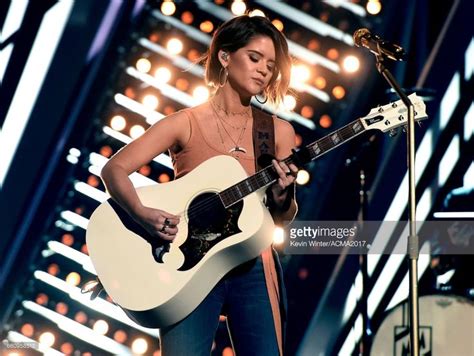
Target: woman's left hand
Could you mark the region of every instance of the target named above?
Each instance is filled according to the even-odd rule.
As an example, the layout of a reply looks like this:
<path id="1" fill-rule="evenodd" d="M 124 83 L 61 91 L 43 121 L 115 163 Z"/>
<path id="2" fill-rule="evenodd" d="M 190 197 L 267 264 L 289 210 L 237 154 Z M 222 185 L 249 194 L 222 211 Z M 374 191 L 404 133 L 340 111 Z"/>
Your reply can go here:
<path id="1" fill-rule="evenodd" d="M 277 181 L 272 185 L 273 200 L 278 206 L 282 206 L 286 199 L 287 188 L 295 182 L 298 172 L 298 168 L 293 164 L 288 165 L 282 161 L 280 162 L 272 159 L 272 163 L 279 177 Z"/>

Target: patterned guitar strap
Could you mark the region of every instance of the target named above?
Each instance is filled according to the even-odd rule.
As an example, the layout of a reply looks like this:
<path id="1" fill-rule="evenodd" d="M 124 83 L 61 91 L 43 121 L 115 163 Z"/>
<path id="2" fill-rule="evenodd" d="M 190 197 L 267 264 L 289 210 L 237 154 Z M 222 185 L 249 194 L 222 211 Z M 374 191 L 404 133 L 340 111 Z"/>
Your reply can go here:
<path id="1" fill-rule="evenodd" d="M 263 252 L 262 259 L 264 266 L 264 272 L 271 303 L 272 313 L 274 316 L 274 324 L 276 331 L 279 350 L 281 356 L 283 353 L 283 344 L 286 322 L 286 299 L 285 290 L 283 286 L 283 272 L 273 249 L 269 248 Z M 271 160 L 275 157 L 275 144 L 274 121 L 272 116 L 252 106 L 253 118 L 253 137 L 255 164 L 256 172 L 271 164 Z M 277 270 L 278 287 L 271 280 L 272 270 Z M 267 189 L 267 204 L 269 203 L 271 194 L 271 189 Z"/>

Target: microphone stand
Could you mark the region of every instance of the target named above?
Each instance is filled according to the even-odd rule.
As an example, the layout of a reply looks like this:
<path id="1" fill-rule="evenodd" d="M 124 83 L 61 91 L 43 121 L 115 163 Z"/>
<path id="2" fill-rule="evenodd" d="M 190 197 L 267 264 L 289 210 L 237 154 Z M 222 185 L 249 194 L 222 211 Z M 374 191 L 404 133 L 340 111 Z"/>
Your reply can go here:
<path id="1" fill-rule="evenodd" d="M 416 233 L 416 207 L 415 184 L 415 134 L 414 107 L 393 76 L 383 63 L 385 58 L 381 50 L 376 56 L 376 66 L 378 71 L 395 91 L 407 108 L 408 114 L 407 141 L 407 151 L 409 179 L 409 200 L 408 204 L 409 214 L 409 234 L 407 244 L 407 254 L 409 265 L 409 298 L 410 342 L 411 356 L 419 356 L 419 319 L 418 296 L 418 268 L 417 264 L 419 252 L 419 244 L 418 237 Z"/>

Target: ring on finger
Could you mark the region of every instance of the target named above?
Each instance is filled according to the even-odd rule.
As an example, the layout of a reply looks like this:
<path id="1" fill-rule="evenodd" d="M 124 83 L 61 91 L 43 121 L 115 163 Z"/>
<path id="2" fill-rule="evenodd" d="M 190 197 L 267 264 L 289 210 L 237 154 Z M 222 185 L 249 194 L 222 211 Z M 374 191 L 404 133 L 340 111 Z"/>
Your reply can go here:
<path id="1" fill-rule="evenodd" d="M 170 224 L 170 220 L 167 218 L 165 218 L 164 222 L 164 226 L 169 226 Z"/>
<path id="2" fill-rule="evenodd" d="M 165 230 L 167 226 L 165 223 L 163 226 L 159 231 L 161 232 L 165 232 Z"/>

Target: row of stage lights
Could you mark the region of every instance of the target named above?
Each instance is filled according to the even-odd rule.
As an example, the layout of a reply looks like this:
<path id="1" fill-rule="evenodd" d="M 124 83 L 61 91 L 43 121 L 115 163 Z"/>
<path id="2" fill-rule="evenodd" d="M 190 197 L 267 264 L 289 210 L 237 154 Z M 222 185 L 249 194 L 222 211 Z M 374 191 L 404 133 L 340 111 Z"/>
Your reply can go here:
<path id="1" fill-rule="evenodd" d="M 247 6 L 244 0 L 234 0 L 231 5 L 230 9 L 234 15 L 238 16 L 246 13 L 247 10 Z M 371 15 L 378 15 L 382 9 L 382 5 L 380 0 L 368 0 L 365 6 L 366 11 Z M 173 15 L 176 11 L 176 6 L 173 0 L 164 0 L 161 5 L 161 11 L 164 15 L 169 16 Z M 263 11 L 256 9 L 258 10 L 253 10 L 253 14 L 258 14 L 264 16 Z M 224 4 L 225 0 L 215 0 L 215 2 L 218 6 Z M 352 2 L 356 3 L 359 1 L 354 1 Z"/>

